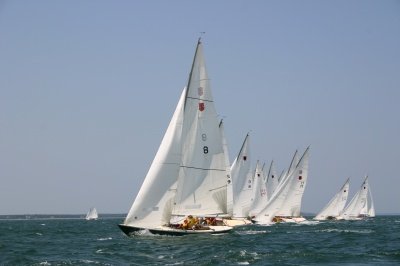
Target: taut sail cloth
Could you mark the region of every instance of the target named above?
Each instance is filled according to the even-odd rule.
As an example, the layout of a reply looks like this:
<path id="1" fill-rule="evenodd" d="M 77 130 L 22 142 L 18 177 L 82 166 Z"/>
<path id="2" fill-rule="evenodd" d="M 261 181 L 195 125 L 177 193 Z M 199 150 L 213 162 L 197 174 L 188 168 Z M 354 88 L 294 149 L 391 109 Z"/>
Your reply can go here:
<path id="1" fill-rule="evenodd" d="M 205 64 L 201 42 L 199 42 L 196 52 L 188 84 L 188 88 L 186 92 L 182 133 L 182 158 L 178 176 L 178 180 L 176 196 L 174 202 L 173 215 L 215 215 L 227 213 L 227 168 L 222 136 L 219 127 L 219 120 L 215 108 Z"/>
<path id="2" fill-rule="evenodd" d="M 220 128 L 204 61 L 202 45 L 199 39 L 196 49 L 187 87 L 183 91 L 175 111 L 157 153 L 134 202 L 124 222 L 120 227 L 126 233 L 140 229 L 148 229 L 159 232 L 172 232 L 171 229 L 166 229 L 162 227 L 169 224 L 172 215 L 180 216 L 187 215 L 197 215 L 201 216 L 225 214 L 227 210 L 227 183 L 229 176 L 222 131 Z M 217 230 L 208 230 L 214 232 Z"/>
<path id="3" fill-rule="evenodd" d="M 375 217 L 375 209 L 372 195 L 371 186 L 369 186 L 369 191 L 368 208 L 368 217 Z"/>
<path id="4" fill-rule="evenodd" d="M 300 159 L 297 159 L 297 155 L 294 156 L 295 167 L 291 167 L 288 169 L 294 169 L 289 172 L 288 179 L 290 179 L 290 189 L 284 202 L 280 210 L 276 214 L 277 216 L 292 217 L 300 217 L 301 205 L 302 199 L 307 182 L 308 178 L 309 151 L 309 146 L 305 151 Z"/>
<path id="5" fill-rule="evenodd" d="M 274 161 L 271 161 L 271 162 L 267 176 L 266 182 L 267 192 L 267 200 L 272 196 L 276 188 L 277 188 L 279 184 L 279 180 L 275 170 L 274 163 Z"/>
<path id="6" fill-rule="evenodd" d="M 360 188 L 356 193 L 350 202 L 346 207 L 344 210 L 342 215 L 344 219 L 349 220 L 356 220 L 361 218 L 359 217 L 368 212 L 363 210 L 369 210 L 367 209 L 368 203 L 367 204 L 368 197 L 368 193 L 369 187 L 368 180 L 368 176 L 366 176 Z"/>
<path id="7" fill-rule="evenodd" d="M 181 135 L 183 119 L 183 110 L 186 93 L 186 89 L 184 89 L 168 127 L 154 159 L 131 208 L 124 222 L 125 226 L 126 225 L 142 228 L 153 228 L 168 223 L 171 215 L 172 205 L 172 201 L 175 196 L 177 177 L 179 172 L 181 160 Z"/>
<path id="8" fill-rule="evenodd" d="M 254 181 L 253 196 L 252 207 L 249 213 L 250 218 L 251 217 L 256 216 L 267 204 L 267 193 L 266 180 L 265 176 L 264 169 L 265 164 L 261 167 L 258 161 L 257 163 L 254 176 Z"/>
<path id="9" fill-rule="evenodd" d="M 233 186 L 233 218 L 247 218 L 251 207 L 251 200 L 253 188 L 253 179 L 250 170 L 251 161 L 250 158 L 250 138 L 249 134 L 247 134 L 240 150 L 231 167 L 231 175 Z"/>
<path id="10" fill-rule="evenodd" d="M 307 148 L 295 167 L 290 167 L 291 171 L 281 181 L 279 185 L 269 200 L 267 206 L 252 220 L 259 224 L 268 224 L 272 223 L 275 216 L 288 217 L 299 217 L 300 215 L 301 202 L 308 176 L 309 152 L 309 148 Z"/>
<path id="11" fill-rule="evenodd" d="M 349 185 L 350 179 L 348 178 L 344 184 L 340 189 L 324 208 L 313 218 L 317 220 L 338 219 L 343 211 L 347 201 L 349 190 Z"/>

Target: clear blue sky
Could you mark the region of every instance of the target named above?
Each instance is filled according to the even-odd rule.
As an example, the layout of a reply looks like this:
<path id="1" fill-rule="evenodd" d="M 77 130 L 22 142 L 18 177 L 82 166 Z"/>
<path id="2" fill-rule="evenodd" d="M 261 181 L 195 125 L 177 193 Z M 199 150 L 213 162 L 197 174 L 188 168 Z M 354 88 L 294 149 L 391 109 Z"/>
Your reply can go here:
<path id="1" fill-rule="evenodd" d="M 400 213 L 400 178 L 398 169 L 400 162 L 400 1 L 211 1 L 0 1 L 0 214 L 51 213 L 84 213 L 93 205 L 102 213 L 123 213 L 128 211 L 154 156 L 188 76 L 199 32 L 206 32 L 202 39 L 217 110 L 224 119 L 231 160 L 236 155 L 247 132 L 251 130 L 252 157 L 269 163 L 274 158 L 279 171 L 287 167 L 294 151 L 311 145 L 309 179 L 303 200 L 302 211 L 317 212 L 325 205 L 347 178 L 351 178 L 351 196 L 360 185 L 365 174 L 369 174 L 377 213 Z"/>

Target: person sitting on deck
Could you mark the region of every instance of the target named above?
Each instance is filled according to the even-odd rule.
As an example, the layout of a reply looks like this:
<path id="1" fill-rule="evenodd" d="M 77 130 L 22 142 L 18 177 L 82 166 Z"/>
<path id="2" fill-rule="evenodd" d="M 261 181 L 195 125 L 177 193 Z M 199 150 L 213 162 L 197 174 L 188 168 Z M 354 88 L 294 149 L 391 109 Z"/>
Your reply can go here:
<path id="1" fill-rule="evenodd" d="M 213 217 L 207 217 L 206 220 L 207 225 L 216 225 L 216 219 Z"/>
<path id="2" fill-rule="evenodd" d="M 188 228 L 190 229 L 194 229 L 192 230 L 196 229 L 196 226 L 198 222 L 198 220 L 191 215 L 189 215 L 188 218 Z"/>
<path id="3" fill-rule="evenodd" d="M 186 218 L 181 225 L 181 228 L 185 230 L 186 230 L 189 228 L 188 224 L 189 225 L 188 221 Z"/>

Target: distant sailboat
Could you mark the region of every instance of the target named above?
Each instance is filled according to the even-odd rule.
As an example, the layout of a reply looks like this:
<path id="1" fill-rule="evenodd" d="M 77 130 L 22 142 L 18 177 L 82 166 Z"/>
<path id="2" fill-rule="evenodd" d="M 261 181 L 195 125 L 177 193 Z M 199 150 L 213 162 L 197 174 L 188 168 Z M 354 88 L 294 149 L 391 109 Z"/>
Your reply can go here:
<path id="1" fill-rule="evenodd" d="M 253 188 L 253 179 L 250 170 L 250 137 L 248 133 L 244 140 L 241 148 L 230 168 L 230 177 L 228 180 L 228 202 L 227 202 L 229 218 L 224 219 L 224 223 L 230 226 L 239 226 L 249 224 L 251 224 L 251 221 L 247 219 L 251 206 L 251 199 Z"/>
<path id="2" fill-rule="evenodd" d="M 231 175 L 233 186 L 233 211 L 232 218 L 247 218 L 251 207 L 251 199 L 253 188 L 253 178 L 250 169 L 251 162 L 250 157 L 250 137 L 248 133 L 245 138 L 241 148 L 231 167 Z"/>
<path id="3" fill-rule="evenodd" d="M 260 162 L 257 162 L 254 177 L 254 182 L 253 197 L 252 208 L 249 213 L 250 218 L 251 217 L 255 217 L 267 204 L 267 191 L 265 174 L 264 169 L 265 164 L 261 167 L 259 163 Z"/>
<path id="4" fill-rule="evenodd" d="M 369 185 L 369 197 L 368 204 L 369 202 L 368 206 L 369 204 L 368 213 L 368 217 L 371 217 L 372 218 L 376 216 L 375 211 L 375 210 L 372 194 L 371 188 Z"/>
<path id="5" fill-rule="evenodd" d="M 350 202 L 345 208 L 342 215 L 345 220 L 359 220 L 365 217 L 368 217 L 368 203 L 369 189 L 368 176 L 366 176 L 361 186 L 354 196 Z M 374 208 L 372 214 L 374 214 Z"/>
<path id="6" fill-rule="evenodd" d="M 346 204 L 348 196 L 349 190 L 349 183 L 350 179 L 348 178 L 345 183 L 341 188 L 329 202 L 315 217 L 314 219 L 317 220 L 324 220 L 341 219 L 341 214 Z"/>
<path id="7" fill-rule="evenodd" d="M 296 165 L 288 168 L 292 169 L 286 176 L 281 179 L 280 183 L 269 200 L 267 206 L 257 215 L 251 220 L 255 223 L 260 224 L 269 224 L 276 221 L 299 222 L 306 220 L 301 215 L 300 211 L 302 198 L 308 177 L 309 151 L 308 147 Z M 296 153 L 294 158 L 297 158 Z"/>
<path id="8" fill-rule="evenodd" d="M 226 149 L 216 112 L 204 61 L 202 44 L 199 39 L 197 46 L 187 86 L 183 91 L 173 116 L 155 157 L 136 198 L 123 224 L 119 225 L 120 229 L 128 235 L 140 230 L 146 229 L 155 234 L 163 234 L 176 235 L 206 233 L 221 233 L 230 231 L 232 227 L 221 225 L 212 225 L 188 230 L 181 226 L 180 222 L 184 222 L 185 216 L 194 215 L 201 217 L 210 216 L 227 215 L 227 184 L 229 176 L 226 163 L 227 158 L 225 154 Z"/>
<path id="9" fill-rule="evenodd" d="M 87 214 L 85 219 L 88 220 L 94 220 L 98 219 L 98 214 L 96 208 L 90 208 L 90 209 Z"/>

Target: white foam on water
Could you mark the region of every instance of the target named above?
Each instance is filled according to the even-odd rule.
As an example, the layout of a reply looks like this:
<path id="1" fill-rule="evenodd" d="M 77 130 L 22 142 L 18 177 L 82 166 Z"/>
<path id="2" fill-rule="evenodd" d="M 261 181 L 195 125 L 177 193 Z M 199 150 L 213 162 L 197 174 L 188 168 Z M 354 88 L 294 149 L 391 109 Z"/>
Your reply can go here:
<path id="1" fill-rule="evenodd" d="M 102 238 L 96 239 L 99 241 L 113 240 L 112 239 L 112 237 L 107 237 L 109 238 Z"/>
<path id="2" fill-rule="evenodd" d="M 39 265 L 51 265 L 49 262 L 45 261 L 44 262 L 40 262 Z"/>
<path id="3" fill-rule="evenodd" d="M 361 230 L 356 230 L 340 229 L 324 229 L 322 230 L 316 230 L 319 232 L 326 232 L 330 233 L 331 232 L 348 233 L 352 233 L 365 234 L 369 234 L 375 231 L 369 229 Z"/>
<path id="4" fill-rule="evenodd" d="M 319 221 L 311 221 L 307 220 L 305 221 L 299 222 L 299 224 L 304 225 L 316 225 L 320 223 Z"/>
<path id="5" fill-rule="evenodd" d="M 249 230 L 247 231 L 238 231 L 235 233 L 242 235 L 251 235 L 264 234 L 269 232 L 270 231 L 262 230 Z"/>

